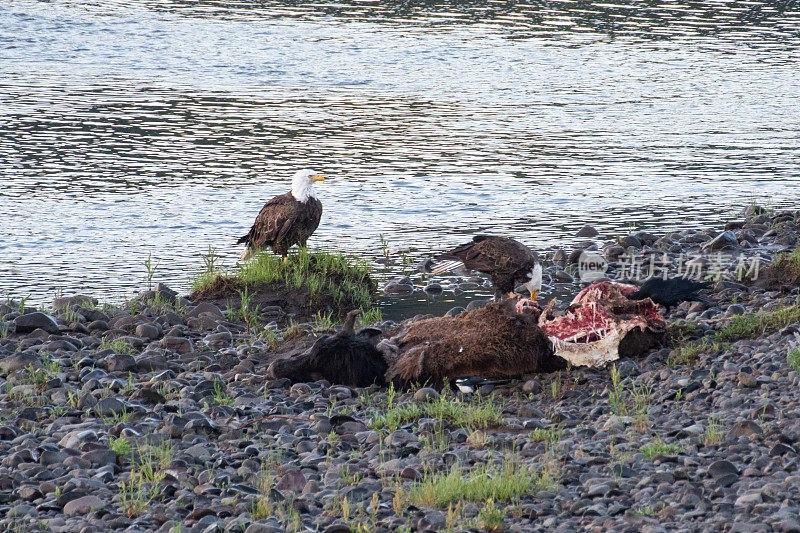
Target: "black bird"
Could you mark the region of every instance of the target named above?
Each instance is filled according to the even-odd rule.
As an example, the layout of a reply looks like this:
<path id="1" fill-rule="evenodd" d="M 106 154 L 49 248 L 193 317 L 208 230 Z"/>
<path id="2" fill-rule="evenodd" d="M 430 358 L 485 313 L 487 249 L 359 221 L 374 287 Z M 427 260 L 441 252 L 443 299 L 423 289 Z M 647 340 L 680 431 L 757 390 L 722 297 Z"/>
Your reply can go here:
<path id="1" fill-rule="evenodd" d="M 641 284 L 638 290 L 628 295 L 627 298 L 633 300 L 641 300 L 649 297 L 654 302 L 664 306 L 667 310 L 683 301 L 698 301 L 709 305 L 713 305 L 712 301 L 706 297 L 697 293 L 698 291 L 710 288 L 712 282 L 697 282 L 684 278 L 671 278 L 665 279 L 657 277 L 651 277 Z"/>
<path id="2" fill-rule="evenodd" d="M 293 357 L 278 359 L 271 363 L 267 371 L 267 376 L 273 379 L 286 377 L 295 382 L 305 382 L 326 379 L 332 383 L 360 387 L 384 383 L 384 375 L 388 367 L 383 355 L 376 347 L 381 330 L 374 328 L 364 328 L 356 333 L 354 329 L 356 317 L 361 313 L 358 309 L 348 313 L 341 331 L 333 335 L 325 335 L 315 342 L 306 352 Z"/>

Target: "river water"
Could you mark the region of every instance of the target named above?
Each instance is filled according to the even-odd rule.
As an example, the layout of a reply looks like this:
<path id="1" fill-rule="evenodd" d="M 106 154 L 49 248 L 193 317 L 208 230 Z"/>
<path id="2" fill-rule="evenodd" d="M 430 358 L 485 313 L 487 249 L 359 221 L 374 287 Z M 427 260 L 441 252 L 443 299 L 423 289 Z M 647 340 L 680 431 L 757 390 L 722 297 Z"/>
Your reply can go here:
<path id="1" fill-rule="evenodd" d="M 0 8 L 0 295 L 48 302 L 56 291 L 88 293 L 113 302 L 145 287 L 145 258 L 160 262 L 154 278 L 183 291 L 201 264 L 199 255 L 213 245 L 229 267 L 241 251 L 233 242 L 246 232 L 264 201 L 288 190 L 288 178 L 297 168 L 310 167 L 330 178 L 316 187 L 324 206 L 323 220 L 310 245 L 377 258 L 382 234 L 394 255 L 403 250 L 415 259 L 460 243 L 476 232 L 510 234 L 541 251 L 571 243 L 582 225 L 594 224 L 605 238 L 633 228 L 658 231 L 716 225 L 752 201 L 778 206 L 796 205 L 800 180 L 800 7 L 796 1 L 543 1 L 520 3 L 498 1 L 402 2 L 379 0 L 328 2 L 276 1 L 2 1 Z"/>

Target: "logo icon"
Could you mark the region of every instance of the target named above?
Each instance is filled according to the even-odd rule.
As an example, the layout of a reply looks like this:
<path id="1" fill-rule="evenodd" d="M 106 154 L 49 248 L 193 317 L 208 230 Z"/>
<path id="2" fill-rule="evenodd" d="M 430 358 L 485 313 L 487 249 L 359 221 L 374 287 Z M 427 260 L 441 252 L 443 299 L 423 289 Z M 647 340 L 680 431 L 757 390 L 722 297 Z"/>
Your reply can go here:
<path id="1" fill-rule="evenodd" d="M 578 258 L 578 274 L 582 282 L 594 282 L 604 277 L 608 268 L 608 264 L 605 258 L 600 252 L 594 251 L 583 251 Z"/>

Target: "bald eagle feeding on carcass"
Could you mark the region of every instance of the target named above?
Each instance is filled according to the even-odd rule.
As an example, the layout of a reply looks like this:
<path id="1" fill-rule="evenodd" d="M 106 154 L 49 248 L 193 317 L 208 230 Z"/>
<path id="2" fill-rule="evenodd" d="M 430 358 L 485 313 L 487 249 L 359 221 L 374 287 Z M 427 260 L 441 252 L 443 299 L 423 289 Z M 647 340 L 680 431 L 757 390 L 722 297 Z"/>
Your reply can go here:
<path id="1" fill-rule="evenodd" d="M 531 299 L 535 300 L 541 288 L 542 278 L 542 268 L 538 261 L 538 255 L 522 243 L 508 237 L 478 235 L 473 238 L 472 242 L 461 245 L 446 253 L 440 255 L 436 258 L 450 260 L 434 268 L 432 272 L 437 274 L 453 270 L 461 263 L 466 267 L 489 275 L 494 286 L 498 300 L 504 295 L 514 296 L 514 289 L 518 283 L 523 283 L 531 294 Z"/>
<path id="2" fill-rule="evenodd" d="M 247 244 L 241 256 L 242 261 L 246 260 L 255 253 L 268 247 L 286 259 L 289 248 L 295 244 L 305 246 L 308 239 L 318 227 L 322 212 L 322 203 L 317 199 L 313 186 L 314 181 L 324 181 L 323 177 L 311 170 L 299 170 L 293 177 L 291 192 L 274 197 L 263 206 L 249 232 L 238 240 L 237 244 Z"/>

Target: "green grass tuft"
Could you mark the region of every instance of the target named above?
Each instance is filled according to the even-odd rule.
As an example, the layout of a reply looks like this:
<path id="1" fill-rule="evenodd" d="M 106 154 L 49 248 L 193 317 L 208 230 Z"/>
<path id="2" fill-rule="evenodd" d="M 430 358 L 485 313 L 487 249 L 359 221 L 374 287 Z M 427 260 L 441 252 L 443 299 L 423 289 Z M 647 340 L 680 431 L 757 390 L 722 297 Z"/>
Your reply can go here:
<path id="1" fill-rule="evenodd" d="M 100 344 L 97 349 L 97 351 L 101 351 L 106 349 L 110 349 L 119 354 L 124 354 L 131 355 L 135 353 L 135 351 L 133 347 L 125 341 L 121 339 L 116 339 L 110 340 L 107 338 L 103 338 Z"/>
<path id="2" fill-rule="evenodd" d="M 788 325 L 800 321 L 800 305 L 794 305 L 771 311 L 764 311 L 756 313 L 747 313 L 733 317 L 728 325 L 721 328 L 711 336 L 706 336 L 702 340 L 679 343 L 671 359 L 674 364 L 690 364 L 699 354 L 708 352 L 719 353 L 730 348 L 731 343 L 739 340 L 757 338 L 775 332 Z"/>
<path id="3" fill-rule="evenodd" d="M 642 446 L 641 450 L 645 457 L 645 458 L 649 460 L 658 455 L 667 456 L 675 455 L 681 452 L 682 448 L 676 444 L 667 444 L 660 440 L 657 440 L 653 442 Z"/>
<path id="4" fill-rule="evenodd" d="M 390 387 L 389 402 L 387 406 L 374 410 L 371 419 L 372 428 L 394 431 L 402 425 L 423 418 L 435 418 L 443 421 L 447 421 L 457 426 L 469 428 L 486 428 L 500 423 L 502 415 L 502 406 L 496 403 L 493 398 L 482 398 L 478 395 L 472 395 L 470 401 L 464 401 L 442 394 L 439 399 L 422 402 L 405 402 L 397 405 L 393 405 L 393 388 Z"/>
<path id="5" fill-rule="evenodd" d="M 240 263 L 230 272 L 215 270 L 214 263 L 204 257 L 205 269 L 192 280 L 192 299 L 202 298 L 221 291 L 237 291 L 248 287 L 255 292 L 262 286 L 293 291 L 304 290 L 310 304 L 328 304 L 336 308 L 351 308 L 371 309 L 372 297 L 378 287 L 370 275 L 371 268 L 368 262 L 338 253 L 301 249 L 290 252 L 288 262 L 281 257 L 263 251 L 249 261 Z"/>
<path id="6" fill-rule="evenodd" d="M 556 485 L 552 475 L 544 470 L 539 470 L 506 461 L 502 466 L 478 465 L 466 471 L 454 465 L 447 474 L 427 473 L 422 480 L 410 489 L 411 500 L 417 505 L 432 507 L 445 507 L 452 503 L 459 501 L 484 502 L 490 499 L 499 502 L 511 501 L 523 496 L 532 494 L 538 490 L 551 490 Z"/>
<path id="7" fill-rule="evenodd" d="M 787 361 L 791 370 L 798 372 L 800 372 L 800 348 L 796 348 L 789 351 L 787 355 Z"/>

